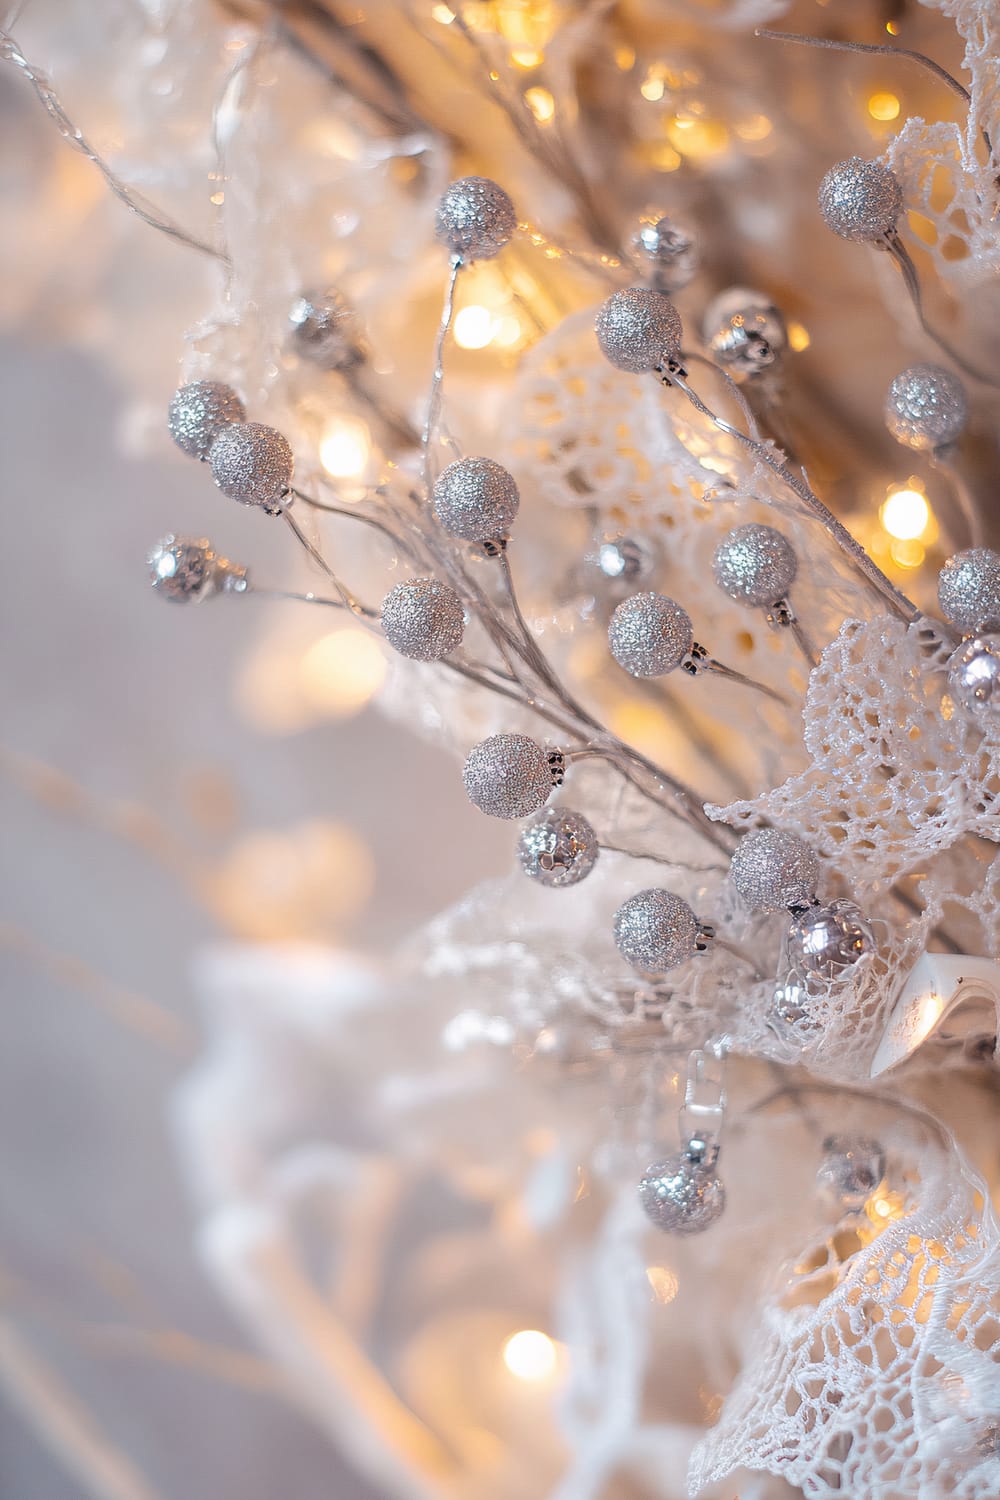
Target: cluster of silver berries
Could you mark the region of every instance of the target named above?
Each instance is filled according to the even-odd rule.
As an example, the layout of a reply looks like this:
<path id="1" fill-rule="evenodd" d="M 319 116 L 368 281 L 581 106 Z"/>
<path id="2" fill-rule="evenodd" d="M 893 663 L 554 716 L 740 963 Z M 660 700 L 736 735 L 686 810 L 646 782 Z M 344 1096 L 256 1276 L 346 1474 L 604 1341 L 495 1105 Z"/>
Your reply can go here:
<path id="1" fill-rule="evenodd" d="M 256 505 L 273 515 L 281 512 L 287 502 L 295 465 L 289 444 L 280 432 L 262 424 L 245 421 L 245 408 L 237 393 L 223 383 L 198 381 L 181 387 L 172 398 L 168 412 L 168 429 L 182 450 L 209 463 L 215 484 L 224 494 L 245 504 Z"/>

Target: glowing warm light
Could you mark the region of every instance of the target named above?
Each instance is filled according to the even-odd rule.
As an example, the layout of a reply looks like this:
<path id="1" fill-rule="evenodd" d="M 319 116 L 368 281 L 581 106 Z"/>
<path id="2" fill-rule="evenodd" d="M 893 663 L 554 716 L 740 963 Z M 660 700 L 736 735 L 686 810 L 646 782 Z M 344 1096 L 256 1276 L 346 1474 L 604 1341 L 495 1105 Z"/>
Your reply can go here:
<path id="1" fill-rule="evenodd" d="M 650 154 L 650 164 L 656 170 L 666 172 L 677 170 L 682 165 L 682 156 L 669 144 L 664 143 L 656 146 Z"/>
<path id="2" fill-rule="evenodd" d="M 312 643 L 301 660 L 298 673 L 300 690 L 310 706 L 327 716 L 340 718 L 353 716 L 372 699 L 381 687 L 386 673 L 386 662 L 381 648 L 373 636 L 359 628 L 349 627 L 329 633 Z"/>
<path id="3" fill-rule="evenodd" d="M 750 142 L 760 141 L 770 135 L 773 128 L 772 123 L 768 117 L 758 114 L 736 125 L 735 130 L 740 139 Z"/>
<path id="4" fill-rule="evenodd" d="M 901 488 L 892 492 L 880 508 L 880 520 L 885 531 L 892 537 L 900 541 L 910 541 L 918 539 L 927 531 L 931 516 L 931 511 L 925 496 L 918 490 L 911 488 Z"/>
<path id="5" fill-rule="evenodd" d="M 662 99 L 665 91 L 665 84 L 663 79 L 659 77 L 648 77 L 640 86 L 640 92 L 647 101 L 656 102 Z"/>
<path id="6" fill-rule="evenodd" d="M 663 1304 L 668 1304 L 675 1298 L 678 1290 L 678 1281 L 676 1276 L 667 1266 L 655 1265 L 647 1267 L 646 1275 L 657 1301 Z"/>
<path id="7" fill-rule="evenodd" d="M 615 51 L 614 58 L 616 66 L 622 71 L 627 71 L 634 66 L 636 59 L 636 54 L 634 49 L 629 46 L 618 46 Z"/>
<path id="8" fill-rule="evenodd" d="M 865 1213 L 873 1225 L 878 1229 L 884 1228 L 888 1223 L 896 1221 L 905 1215 L 905 1202 L 901 1193 L 893 1191 L 878 1193 L 865 1204 Z"/>
<path id="9" fill-rule="evenodd" d="M 536 119 L 541 123 L 551 120 L 555 112 L 555 102 L 552 95 L 547 89 L 540 87 L 533 87 L 526 90 L 524 97 L 529 108 Z"/>
<path id="10" fill-rule="evenodd" d="M 220 190 L 211 195 L 210 200 L 211 203 L 216 206 L 221 206 L 225 201 L 225 195 L 224 191 Z"/>
<path id="11" fill-rule="evenodd" d="M 370 436 L 368 426 L 358 418 L 338 418 L 326 428 L 319 445 L 320 460 L 327 473 L 334 478 L 356 478 L 362 474 L 368 462 L 370 451 Z"/>
<path id="12" fill-rule="evenodd" d="M 889 552 L 892 559 L 899 567 L 907 569 L 919 568 L 924 562 L 926 555 L 926 549 L 919 540 L 893 540 L 890 545 Z"/>
<path id="13" fill-rule="evenodd" d="M 890 122 L 899 116 L 901 107 L 900 101 L 896 95 L 888 92 L 876 92 L 868 100 L 868 113 L 875 120 L 881 122 Z"/>
<path id="14" fill-rule="evenodd" d="M 443 25 L 450 25 L 455 19 L 455 15 L 447 5 L 442 3 L 438 3 L 433 6 L 431 13 L 434 20 Z"/>
<path id="15" fill-rule="evenodd" d="M 715 156 L 726 150 L 729 142 L 729 134 L 725 125 L 720 121 L 683 116 L 667 122 L 667 133 L 674 147 L 686 157 L 692 160 L 701 160 Z"/>
<path id="16" fill-rule="evenodd" d="M 808 331 L 802 323 L 792 320 L 788 325 L 788 336 L 790 347 L 796 352 L 802 352 L 810 346 L 811 340 Z"/>
<path id="17" fill-rule="evenodd" d="M 523 69 L 530 69 L 538 67 L 544 59 L 543 55 L 540 51 L 532 49 L 519 49 L 511 52 L 511 62 Z"/>
<path id="18" fill-rule="evenodd" d="M 523 331 L 522 326 L 518 318 L 511 315 L 505 315 L 498 320 L 495 332 L 493 336 L 494 342 L 503 347 L 512 347 L 521 341 Z"/>
<path id="19" fill-rule="evenodd" d="M 899 27 L 897 22 L 891 20 L 886 22 L 885 28 L 888 34 L 895 36 L 899 34 Z"/>
<path id="20" fill-rule="evenodd" d="M 472 304 L 461 309 L 456 316 L 454 326 L 454 340 L 460 347 L 468 349 L 480 349 L 486 347 L 492 339 L 494 331 L 494 317 L 488 308 L 477 304 Z"/>
<path id="21" fill-rule="evenodd" d="M 558 1358 L 556 1344 L 545 1334 L 537 1330 L 522 1330 L 508 1338 L 503 1346 L 502 1355 L 505 1366 L 516 1379 L 528 1382 L 537 1382 L 551 1379 L 555 1372 Z"/>

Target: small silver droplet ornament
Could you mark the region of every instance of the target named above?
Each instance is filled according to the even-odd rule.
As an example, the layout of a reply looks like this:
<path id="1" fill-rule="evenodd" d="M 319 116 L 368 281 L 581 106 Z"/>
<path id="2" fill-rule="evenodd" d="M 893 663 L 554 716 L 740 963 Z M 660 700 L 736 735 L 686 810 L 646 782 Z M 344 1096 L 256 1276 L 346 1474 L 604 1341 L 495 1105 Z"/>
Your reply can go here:
<path id="1" fill-rule="evenodd" d="M 878 1141 L 862 1135 L 840 1135 L 828 1137 L 823 1143 L 823 1160 L 817 1172 L 817 1186 L 822 1195 L 837 1209 L 851 1213 L 859 1212 L 884 1179 L 886 1168 L 886 1153 Z"/>
<path id="2" fill-rule="evenodd" d="M 633 248 L 648 265 L 650 286 L 658 292 L 671 293 L 682 290 L 692 280 L 698 269 L 700 258 L 697 242 L 694 236 L 686 227 L 663 215 L 651 213 L 643 218 L 633 240 Z"/>
<path id="3" fill-rule="evenodd" d="M 513 203 L 504 189 L 491 179 L 478 176 L 469 176 L 451 183 L 440 200 L 435 219 L 435 236 L 449 249 L 453 256 L 464 262 L 492 259 L 509 243 L 517 228 L 517 218 Z"/>
<path id="4" fill-rule="evenodd" d="M 989 633 L 969 638 L 955 652 L 949 664 L 948 679 L 951 696 L 964 707 L 974 713 L 997 712 L 1000 708 L 1000 633 Z"/>
<path id="5" fill-rule="evenodd" d="M 289 312 L 290 340 L 293 347 L 302 358 L 322 369 L 342 372 L 354 369 L 367 359 L 367 350 L 360 319 L 346 298 L 336 289 L 331 288 L 323 291 L 306 291 L 295 299 Z"/>
<path id="6" fill-rule="evenodd" d="M 738 378 L 752 378 L 775 366 L 788 347 L 788 331 L 783 315 L 767 294 L 735 286 L 719 294 L 707 306 L 703 321 L 703 339 L 718 362 Z"/>
<path id="7" fill-rule="evenodd" d="M 595 329 L 599 345 L 606 359 L 618 369 L 632 373 L 645 373 L 676 367 L 683 336 L 682 320 L 667 294 L 645 287 L 634 286 L 614 292 L 603 304 L 596 318 Z"/>
<path id="8" fill-rule="evenodd" d="M 444 529 L 457 538 L 480 543 L 495 542 L 505 538 L 518 513 L 520 501 L 518 487 L 513 477 L 502 465 L 487 457 L 466 457 L 449 464 L 441 473 L 434 486 L 432 501 L 435 516 Z"/>
<path id="9" fill-rule="evenodd" d="M 398 582 L 388 593 L 382 603 L 381 620 L 383 631 L 390 645 L 402 655 L 414 660 L 433 662 L 443 660 L 461 644 L 464 635 L 465 617 L 461 598 L 452 586 L 430 576 Z"/>
<path id="10" fill-rule="evenodd" d="M 894 234 L 903 206 L 903 196 L 900 182 L 892 170 L 879 161 L 871 161 L 855 156 L 836 164 L 824 177 L 819 189 L 818 198 L 821 213 L 828 227 L 844 239 L 872 243 L 885 240 Z"/>
<path id="11" fill-rule="evenodd" d="M 275 429 L 258 423 L 239 423 L 224 428 L 213 443 L 209 455 L 213 479 L 222 493 L 244 504 L 258 506 L 270 514 L 280 514 L 287 504 L 294 467 L 291 449 L 283 435 Z"/>
<path id="12" fill-rule="evenodd" d="M 156 543 L 146 556 L 151 584 L 159 596 L 173 602 L 200 602 L 219 592 L 242 593 L 248 590 L 247 569 L 217 555 L 207 539 L 179 537 L 169 534 Z"/>
<path id="13" fill-rule="evenodd" d="M 939 575 L 938 596 L 941 611 L 947 621 L 964 636 L 1000 630 L 1000 554 L 990 548 L 980 547 L 959 552 L 947 560 Z"/>
<path id="14" fill-rule="evenodd" d="M 899 443 L 915 450 L 937 452 L 950 447 L 963 432 L 968 416 L 968 400 L 963 382 L 947 368 L 931 363 L 920 363 L 903 370 L 890 384 L 886 397 L 884 414 L 888 430 Z"/>
<path id="15" fill-rule="evenodd" d="M 216 381 L 196 381 L 180 387 L 172 397 L 168 410 L 168 428 L 175 442 L 185 453 L 202 460 L 206 460 L 214 441 L 226 426 L 244 421 L 246 413 L 242 400 L 230 386 Z"/>
<path id="16" fill-rule="evenodd" d="M 467 794 L 474 805 L 487 815 L 508 820 L 524 818 L 539 810 L 547 800 L 554 786 L 560 784 L 565 761 L 559 751 L 547 751 L 530 737 L 520 734 L 499 734 L 490 737 L 474 747 L 465 762 L 463 780 Z"/>
<path id="17" fill-rule="evenodd" d="M 524 828 L 519 838 L 517 852 L 520 865 L 525 874 L 540 884 L 550 888 L 561 888 L 577 884 L 591 873 L 598 856 L 599 844 L 594 828 L 583 815 L 569 808 L 557 805 L 545 811 Z"/>
<path id="18" fill-rule="evenodd" d="M 651 888 L 634 894 L 621 904 L 614 917 L 614 939 L 620 954 L 634 968 L 645 974 L 663 974 L 708 949 L 715 937 L 714 928 L 700 921 L 683 898 L 663 888 Z"/>

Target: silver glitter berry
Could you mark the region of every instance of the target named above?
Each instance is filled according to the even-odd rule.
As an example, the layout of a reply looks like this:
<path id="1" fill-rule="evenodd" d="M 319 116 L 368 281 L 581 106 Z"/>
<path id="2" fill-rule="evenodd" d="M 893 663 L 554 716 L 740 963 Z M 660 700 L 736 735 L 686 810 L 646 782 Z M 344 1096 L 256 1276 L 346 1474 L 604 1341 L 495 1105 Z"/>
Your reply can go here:
<path id="1" fill-rule="evenodd" d="M 787 348 L 788 342 L 787 328 L 782 314 L 769 297 L 757 291 L 736 287 L 722 292 L 709 303 L 703 318 L 703 339 L 719 362 L 737 375 L 752 376 L 774 365 Z"/>
<path id="2" fill-rule="evenodd" d="M 245 592 L 248 586 L 246 569 L 218 556 L 207 539 L 177 537 L 171 534 L 163 538 L 150 549 L 147 558 L 150 580 L 157 593 L 162 597 L 175 602 L 198 602 L 217 592 Z"/>
<path id="3" fill-rule="evenodd" d="M 968 400 L 962 381 L 948 369 L 931 363 L 920 363 L 905 369 L 892 381 L 887 394 L 884 412 L 887 429 L 898 442 L 916 450 L 935 450 L 952 444 L 964 429 L 968 415 Z"/>
<path id="4" fill-rule="evenodd" d="M 290 310 L 291 341 L 301 357 L 324 369 L 345 371 L 362 362 L 366 356 L 365 342 L 361 325 L 356 313 L 341 293 L 334 289 L 319 292 L 306 292 L 296 299 Z"/>
<path id="5" fill-rule="evenodd" d="M 879 1141 L 863 1136 L 844 1135 L 829 1137 L 823 1143 L 824 1158 L 817 1172 L 817 1187 L 836 1207 L 852 1212 L 859 1211 L 885 1177 L 886 1154 Z"/>
<path id="6" fill-rule="evenodd" d="M 944 617 L 964 635 L 1000 629 L 1000 553 L 988 548 L 980 547 L 959 552 L 947 560 L 939 575 L 938 586 L 938 599 Z"/>
<path id="7" fill-rule="evenodd" d="M 213 444 L 209 456 L 214 482 L 227 496 L 246 504 L 258 505 L 269 511 L 280 510 L 291 483 L 294 465 L 290 446 L 282 434 L 273 428 L 257 423 L 241 423 L 224 428 Z"/>
<path id="8" fill-rule="evenodd" d="M 868 161 L 856 156 L 838 163 L 826 174 L 820 186 L 818 196 L 820 211 L 829 228 L 842 237 L 856 241 L 875 241 L 891 233 L 895 228 L 903 207 L 902 187 L 894 173 L 879 161 Z"/>
<path id="9" fill-rule="evenodd" d="M 634 677 L 653 677 L 666 674 L 678 667 L 693 645 L 693 629 L 689 616 L 676 602 L 655 592 L 640 592 L 624 600 L 614 611 L 609 622 L 608 636 L 611 652 L 620 666 Z"/>
<path id="10" fill-rule="evenodd" d="M 618 909 L 614 918 L 614 935 L 617 948 L 628 963 L 642 972 L 652 974 L 664 973 L 691 959 L 704 943 L 706 932 L 686 902 L 674 893 L 657 887 L 639 892 L 627 899 Z"/>
<path id="11" fill-rule="evenodd" d="M 485 177 L 471 176 L 454 181 L 443 194 L 436 213 L 435 228 L 436 238 L 464 261 L 492 259 L 510 241 L 517 227 L 517 216 L 510 196 L 495 182 Z"/>
<path id="12" fill-rule="evenodd" d="M 665 1231 L 684 1235 L 699 1233 L 707 1229 L 718 1220 L 725 1208 L 726 1196 L 724 1184 L 716 1174 L 713 1157 L 702 1159 L 687 1152 L 680 1152 L 648 1167 L 639 1184 L 640 1201 L 647 1218 L 657 1227 Z"/>
<path id="13" fill-rule="evenodd" d="M 777 829 L 753 830 L 743 835 L 731 859 L 730 877 L 743 902 L 754 911 L 772 912 L 808 904 L 813 900 L 819 872 L 819 857 L 796 835 Z"/>
<path id="14" fill-rule="evenodd" d="M 467 457 L 452 463 L 443 470 L 434 487 L 433 508 L 439 522 L 451 535 L 470 541 L 483 542 L 501 538 L 508 532 L 517 514 L 520 502 L 518 487 L 512 475 L 499 463 L 484 457 Z"/>
<path id="15" fill-rule="evenodd" d="M 836 978 L 863 957 L 875 951 L 874 933 L 870 923 L 862 911 L 851 901 L 838 899 L 824 905 L 809 905 L 795 912 L 785 942 L 786 961 L 793 971 L 807 979 L 812 975 L 827 980 Z"/>
<path id="16" fill-rule="evenodd" d="M 683 334 L 681 318 L 669 297 L 658 291 L 643 287 L 632 287 L 615 292 L 605 301 L 596 317 L 595 328 L 600 349 L 611 364 L 622 370 L 634 373 L 651 372 L 673 361 L 680 353 Z"/>
<path id="17" fill-rule="evenodd" d="M 531 738 L 518 734 L 498 734 L 490 737 L 473 748 L 466 761 L 463 772 L 464 787 L 472 803 L 489 816 L 507 819 L 523 818 L 539 810 L 550 795 L 553 785 L 552 773 L 545 751 Z"/>
<path id="18" fill-rule="evenodd" d="M 524 873 L 545 887 L 558 888 L 573 885 L 584 879 L 593 868 L 599 852 L 597 835 L 589 822 L 582 814 L 563 806 L 555 806 L 547 810 L 525 827 L 520 836 L 517 850 L 519 862 Z"/>
<path id="19" fill-rule="evenodd" d="M 780 532 L 764 524 L 751 523 L 733 529 L 721 542 L 713 555 L 713 571 L 716 582 L 722 591 L 736 601 L 759 607 L 769 607 L 786 597 L 789 589 L 797 574 L 797 557 L 791 545 Z"/>
<path id="20" fill-rule="evenodd" d="M 949 684 L 951 695 L 966 708 L 975 712 L 1000 708 L 1000 634 L 991 633 L 970 638 L 954 653 L 949 666 Z"/>
<path id="21" fill-rule="evenodd" d="M 243 422 L 246 415 L 244 405 L 235 391 L 226 384 L 213 381 L 198 381 L 183 386 L 175 392 L 168 409 L 168 427 L 173 439 L 184 452 L 200 459 L 206 458 L 215 439 L 227 425 Z"/>
<path id="22" fill-rule="evenodd" d="M 696 240 L 687 229 L 664 216 L 651 217 L 641 223 L 633 242 L 635 250 L 650 263 L 650 280 L 655 290 L 662 292 L 679 291 L 689 283 L 697 271 L 700 257 Z"/>
<path id="23" fill-rule="evenodd" d="M 459 595 L 450 585 L 432 577 L 422 577 L 398 582 L 386 596 L 381 608 L 381 623 L 386 638 L 396 651 L 411 659 L 430 662 L 442 660 L 460 645 L 464 634 L 464 609 Z"/>

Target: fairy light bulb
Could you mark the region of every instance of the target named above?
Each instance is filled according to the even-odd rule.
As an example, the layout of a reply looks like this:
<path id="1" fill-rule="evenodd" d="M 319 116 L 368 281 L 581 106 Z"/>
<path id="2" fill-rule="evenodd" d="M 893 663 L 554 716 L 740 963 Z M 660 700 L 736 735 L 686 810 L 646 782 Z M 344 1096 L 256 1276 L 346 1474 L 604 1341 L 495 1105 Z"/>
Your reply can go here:
<path id="1" fill-rule="evenodd" d="M 884 530 L 897 541 L 917 541 L 926 533 L 931 517 L 931 511 L 925 495 L 912 487 L 902 487 L 892 491 L 880 509 L 880 520 Z"/>
<path id="2" fill-rule="evenodd" d="M 358 478 L 366 468 L 371 450 L 370 433 L 366 424 L 358 418 L 345 417 L 336 419 L 327 426 L 320 441 L 319 450 L 321 465 L 331 477 L 341 479 Z"/>
<path id="3" fill-rule="evenodd" d="M 558 1361 L 558 1352 L 554 1341 L 540 1330 L 524 1329 L 510 1336 L 505 1342 L 502 1349 L 503 1363 L 514 1378 L 525 1383 L 540 1383 L 551 1379 L 556 1372 Z"/>

